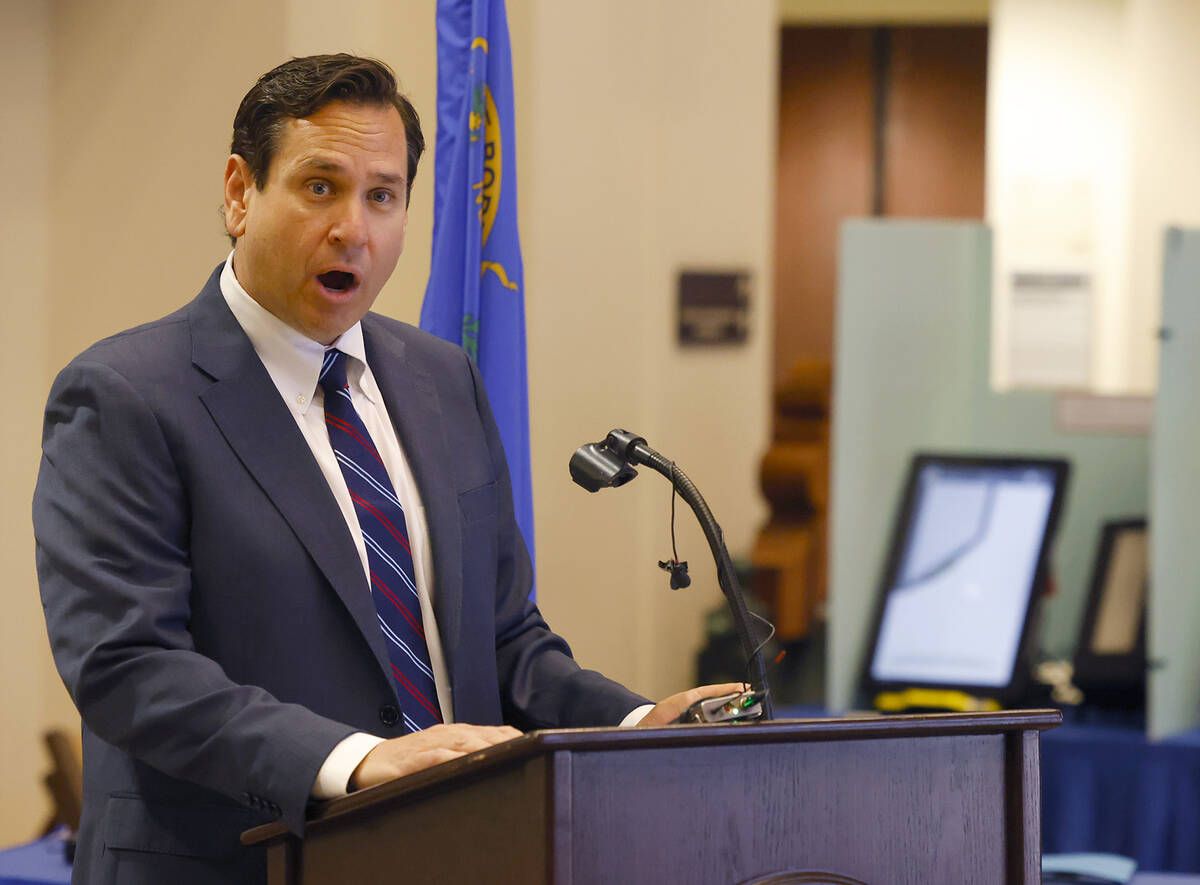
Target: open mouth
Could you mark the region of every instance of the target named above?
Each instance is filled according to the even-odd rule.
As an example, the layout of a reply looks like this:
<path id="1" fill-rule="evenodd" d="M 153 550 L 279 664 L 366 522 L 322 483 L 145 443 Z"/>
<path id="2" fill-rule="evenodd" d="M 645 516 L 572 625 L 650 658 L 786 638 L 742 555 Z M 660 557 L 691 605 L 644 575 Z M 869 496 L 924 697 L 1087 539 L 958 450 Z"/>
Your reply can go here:
<path id="1" fill-rule="evenodd" d="M 338 270 L 333 270 L 318 275 L 317 279 L 327 290 L 340 293 L 353 289 L 357 284 L 356 276 L 352 273 Z"/>

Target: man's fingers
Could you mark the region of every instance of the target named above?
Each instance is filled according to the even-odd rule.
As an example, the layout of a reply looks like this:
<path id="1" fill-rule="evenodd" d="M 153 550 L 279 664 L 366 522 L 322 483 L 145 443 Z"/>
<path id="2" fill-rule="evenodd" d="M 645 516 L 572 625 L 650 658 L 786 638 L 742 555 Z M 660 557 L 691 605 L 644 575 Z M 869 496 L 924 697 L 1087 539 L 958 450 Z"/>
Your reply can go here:
<path id="1" fill-rule="evenodd" d="M 436 745 L 449 746 L 469 752 L 481 749 L 519 737 L 523 734 L 516 729 L 508 726 L 479 726 L 463 724 L 452 724 L 435 726 L 419 734 L 426 737 Z"/>
<path id="2" fill-rule="evenodd" d="M 729 694 L 738 693 L 747 690 L 748 686 L 744 683 L 724 683 L 697 687 L 683 693 L 686 697 L 686 703 L 680 708 L 680 712 L 698 701 L 706 698 Z"/>
<path id="3" fill-rule="evenodd" d="M 460 751 L 447 748 L 433 748 L 420 753 L 421 761 L 428 763 L 421 768 L 430 767 L 464 756 L 467 753 Z"/>
<path id="4" fill-rule="evenodd" d="M 404 776 L 462 756 L 521 736 L 520 730 L 506 726 L 479 726 L 458 723 L 437 725 L 428 729 L 384 741 L 371 750 L 354 771 L 349 784 L 355 789 L 360 789 Z"/>
<path id="5" fill-rule="evenodd" d="M 749 687 L 743 683 L 723 683 L 696 687 L 669 697 L 661 701 L 639 721 L 639 726 L 658 726 L 672 723 L 691 705 L 706 698 L 741 692 Z"/>
<path id="6" fill-rule="evenodd" d="M 491 731 L 484 731 L 480 730 L 463 733 L 455 736 L 451 745 L 454 749 L 458 749 L 465 753 L 474 752 L 508 740 L 507 736 L 503 737 Z"/>
<path id="7" fill-rule="evenodd" d="M 470 734 L 486 740 L 490 743 L 498 743 L 522 736 L 522 732 L 515 728 L 508 726 L 483 726 L 460 724 L 445 727 L 452 728 L 460 728 L 465 730 Z"/>

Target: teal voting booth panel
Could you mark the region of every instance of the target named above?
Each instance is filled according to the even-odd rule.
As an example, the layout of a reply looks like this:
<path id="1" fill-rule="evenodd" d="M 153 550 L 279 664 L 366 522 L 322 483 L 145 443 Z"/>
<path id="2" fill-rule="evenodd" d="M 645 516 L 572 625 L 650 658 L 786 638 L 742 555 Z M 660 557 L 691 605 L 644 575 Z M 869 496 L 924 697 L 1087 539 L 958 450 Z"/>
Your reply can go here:
<path id="1" fill-rule="evenodd" d="M 843 224 L 840 244 L 831 451 L 831 482 L 826 705 L 837 712 L 851 707 L 891 528 L 911 455 L 919 450 L 960 451 L 968 445 L 972 391 L 978 386 L 972 375 L 982 365 L 971 353 L 980 305 L 987 305 L 976 294 L 988 287 L 990 237 L 985 227 L 969 224 L 853 221 Z"/>
<path id="2" fill-rule="evenodd" d="M 1159 387 L 1153 435 L 1150 523 L 1151 579 L 1148 619 L 1149 658 L 1158 665 L 1150 674 L 1148 724 L 1151 738 L 1163 737 L 1200 725 L 1200 230 L 1169 229 L 1165 235 Z"/>

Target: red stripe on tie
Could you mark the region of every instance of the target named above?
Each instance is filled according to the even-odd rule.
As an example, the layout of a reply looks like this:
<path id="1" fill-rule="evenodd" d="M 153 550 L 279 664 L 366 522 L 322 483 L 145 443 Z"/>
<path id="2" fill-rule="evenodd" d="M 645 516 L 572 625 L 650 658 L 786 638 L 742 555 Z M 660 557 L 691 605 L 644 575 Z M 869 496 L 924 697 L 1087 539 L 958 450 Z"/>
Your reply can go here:
<path id="1" fill-rule="evenodd" d="M 367 501 L 351 492 L 351 496 L 354 502 L 369 512 L 377 518 L 411 557 L 411 551 L 407 537 L 397 529 L 383 514 Z"/>
<path id="2" fill-rule="evenodd" d="M 417 622 L 407 608 L 398 599 L 388 587 L 371 570 L 370 575 L 372 581 L 393 603 L 410 625 L 423 640 L 424 634 L 422 626 Z"/>
<path id="3" fill-rule="evenodd" d="M 382 465 L 383 463 L 381 458 L 372 444 L 361 436 L 353 426 L 335 416 L 331 415 L 327 411 L 325 415 L 327 424 L 331 424 L 349 434 L 355 439 Z"/>
<path id="4" fill-rule="evenodd" d="M 442 721 L 439 710 L 432 706 L 428 700 L 412 684 L 397 667 L 394 663 L 391 665 L 395 675 L 414 698 L 440 723 Z"/>

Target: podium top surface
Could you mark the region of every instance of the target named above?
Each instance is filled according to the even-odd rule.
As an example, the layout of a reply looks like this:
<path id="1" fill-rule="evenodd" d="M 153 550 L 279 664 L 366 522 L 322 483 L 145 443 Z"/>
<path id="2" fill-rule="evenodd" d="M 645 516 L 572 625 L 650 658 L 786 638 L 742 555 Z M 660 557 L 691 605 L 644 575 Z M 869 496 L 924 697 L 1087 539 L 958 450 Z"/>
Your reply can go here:
<path id="1" fill-rule="evenodd" d="M 1061 711 L 1051 709 L 994 712 L 879 716 L 856 718 L 773 720 L 768 722 L 725 725 L 676 725 L 654 728 L 599 728 L 540 730 L 404 777 L 315 805 L 306 824 L 311 829 L 320 829 L 323 823 L 376 804 L 431 791 L 448 782 L 478 776 L 529 757 L 556 752 L 604 752 L 648 749 L 913 738 L 1039 732 L 1057 727 L 1062 721 Z M 247 830 L 242 837 L 243 845 L 265 844 L 287 836 L 290 831 L 279 821 Z"/>

